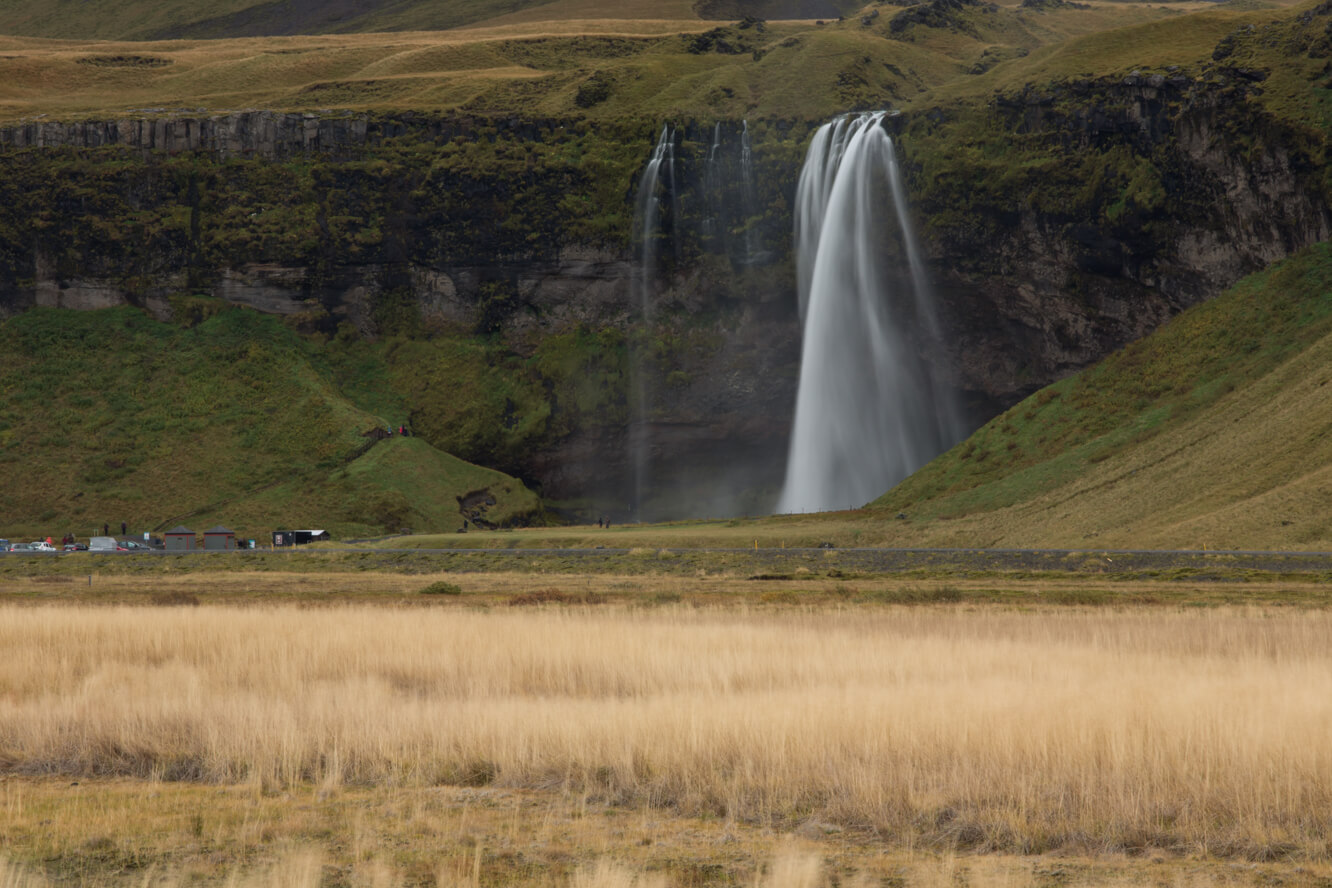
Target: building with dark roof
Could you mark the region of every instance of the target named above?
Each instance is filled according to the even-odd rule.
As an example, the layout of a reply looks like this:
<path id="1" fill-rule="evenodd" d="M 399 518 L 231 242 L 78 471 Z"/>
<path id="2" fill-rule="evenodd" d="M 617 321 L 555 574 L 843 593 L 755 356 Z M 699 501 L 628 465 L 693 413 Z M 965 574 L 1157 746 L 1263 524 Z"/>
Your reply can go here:
<path id="1" fill-rule="evenodd" d="M 219 525 L 204 532 L 204 549 L 210 551 L 235 550 L 237 547 L 235 533 L 227 528 Z"/>
<path id="2" fill-rule="evenodd" d="M 195 532 L 184 526 L 180 525 L 164 533 L 166 551 L 189 551 L 198 549 L 198 542 Z"/>

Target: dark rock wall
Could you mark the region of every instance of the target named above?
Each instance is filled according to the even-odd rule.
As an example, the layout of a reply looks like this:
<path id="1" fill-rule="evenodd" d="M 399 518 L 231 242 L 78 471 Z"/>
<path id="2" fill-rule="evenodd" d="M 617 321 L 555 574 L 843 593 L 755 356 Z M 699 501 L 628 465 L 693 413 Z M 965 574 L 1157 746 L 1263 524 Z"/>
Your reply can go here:
<path id="1" fill-rule="evenodd" d="M 942 110 L 905 121 L 903 140 L 916 168 L 917 193 L 954 347 L 948 361 L 977 403 L 1007 404 L 1151 331 L 1183 308 L 1216 295 L 1238 279 L 1332 234 L 1329 198 L 1322 173 L 1323 137 L 1269 115 L 1253 100 L 1254 80 L 1225 74 L 1198 80 L 1178 76 L 1136 75 L 1114 80 L 1079 81 L 995 97 L 980 146 L 958 132 L 975 126 Z"/>

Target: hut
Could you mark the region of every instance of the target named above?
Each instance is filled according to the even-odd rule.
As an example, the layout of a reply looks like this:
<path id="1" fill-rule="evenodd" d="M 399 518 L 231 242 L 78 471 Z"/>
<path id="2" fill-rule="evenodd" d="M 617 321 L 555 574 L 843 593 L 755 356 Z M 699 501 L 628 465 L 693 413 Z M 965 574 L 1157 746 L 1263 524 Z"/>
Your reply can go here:
<path id="1" fill-rule="evenodd" d="M 229 529 L 219 525 L 204 532 L 204 549 L 210 551 L 235 550 L 237 547 L 235 533 Z"/>
<path id="2" fill-rule="evenodd" d="M 170 551 L 191 551 L 198 549 L 198 542 L 194 531 L 180 525 L 165 533 L 165 550 Z"/>
<path id="3" fill-rule="evenodd" d="M 284 547 L 307 544 L 307 543 L 330 540 L 331 536 L 324 529 L 312 529 L 308 530 L 293 530 L 273 531 L 273 547 Z"/>

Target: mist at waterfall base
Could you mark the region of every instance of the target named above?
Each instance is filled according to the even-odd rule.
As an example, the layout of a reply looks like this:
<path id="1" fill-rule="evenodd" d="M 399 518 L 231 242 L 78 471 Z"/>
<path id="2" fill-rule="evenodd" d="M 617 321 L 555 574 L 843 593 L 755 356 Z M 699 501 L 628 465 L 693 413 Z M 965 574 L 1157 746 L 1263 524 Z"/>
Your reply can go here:
<path id="1" fill-rule="evenodd" d="M 789 513 L 856 508 L 874 499 L 964 436 L 959 407 L 927 357 L 941 352 L 933 297 L 915 238 L 895 149 L 880 114 L 845 115 L 820 128 L 811 142 L 798 184 L 795 211 L 795 242 L 799 306 L 804 323 L 800 379 L 786 477 L 778 511 Z"/>

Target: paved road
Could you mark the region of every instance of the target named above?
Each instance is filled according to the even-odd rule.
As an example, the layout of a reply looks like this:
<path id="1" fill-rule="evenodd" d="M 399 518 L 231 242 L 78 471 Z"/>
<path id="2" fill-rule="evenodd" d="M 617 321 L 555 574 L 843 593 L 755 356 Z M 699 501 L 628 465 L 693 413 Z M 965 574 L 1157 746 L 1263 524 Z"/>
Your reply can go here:
<path id="1" fill-rule="evenodd" d="M 485 570 L 542 562 L 547 570 L 569 569 L 569 562 L 600 571 L 634 567 L 638 573 L 654 562 L 660 570 L 704 563 L 754 572 L 786 573 L 801 567 L 873 573 L 895 573 L 920 570 L 1077 572 L 1109 573 L 1190 570 L 1205 574 L 1223 572 L 1231 576 L 1243 570 L 1283 573 L 1332 572 L 1332 552 L 1292 552 L 1245 550 L 1171 550 L 995 549 L 938 548 L 540 548 L 305 548 L 283 550 L 257 549 L 226 553 L 212 552 L 94 553 L 101 557 L 132 557 L 135 553 L 163 556 L 214 555 L 253 558 L 264 556 L 316 558 L 322 554 L 357 555 L 369 565 L 390 569 L 427 561 L 440 569 Z M 37 556 L 45 553 L 11 553 Z"/>

